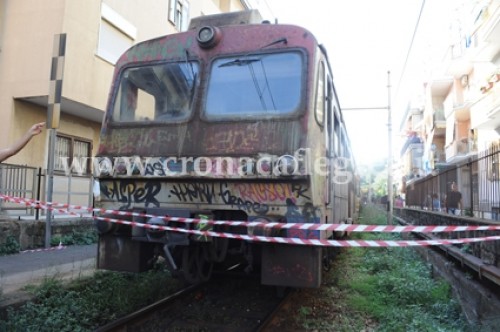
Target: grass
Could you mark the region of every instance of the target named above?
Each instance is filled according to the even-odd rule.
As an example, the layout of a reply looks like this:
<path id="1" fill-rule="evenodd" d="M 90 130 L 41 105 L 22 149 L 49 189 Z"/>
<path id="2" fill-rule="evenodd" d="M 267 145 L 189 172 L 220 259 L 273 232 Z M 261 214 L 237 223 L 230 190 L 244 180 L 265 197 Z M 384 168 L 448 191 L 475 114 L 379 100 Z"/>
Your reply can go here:
<path id="1" fill-rule="evenodd" d="M 17 310 L 8 310 L 7 319 L 0 322 L 0 331 L 92 331 L 110 321 L 160 299 L 179 287 L 179 283 L 172 279 L 167 271 L 161 270 L 155 270 L 137 274 L 132 274 L 113 272 L 97 272 L 92 278 L 82 279 L 67 286 L 59 280 L 53 279 L 48 279 L 40 286 L 29 289 L 34 295 L 34 300 L 27 303 Z"/>
<path id="2" fill-rule="evenodd" d="M 442 280 L 432 278 L 430 266 L 421 260 L 412 248 L 344 248 L 337 257 L 330 272 L 325 274 L 323 287 L 310 292 L 303 292 L 293 313 L 287 316 L 300 330 L 311 331 L 456 331 L 470 331 L 457 303 L 451 296 L 450 286 Z M 0 331 L 91 331 L 105 323 L 154 301 L 169 293 L 179 284 L 164 270 L 157 269 L 139 274 L 131 274 L 112 272 L 98 272 L 92 278 L 84 279 L 65 287 L 60 280 L 48 279 L 41 286 L 30 288 L 36 298 L 16 311 L 9 310 L 7 319 L 0 322 Z M 386 214 L 369 206 L 362 210 L 363 224 L 386 224 Z M 351 233 L 351 239 L 399 239 L 395 235 L 380 233 Z"/>
<path id="3" fill-rule="evenodd" d="M 306 330 L 329 331 L 419 331 L 472 331 L 461 312 L 460 304 L 451 297 L 451 286 L 444 281 L 431 278 L 431 266 L 423 261 L 411 247 L 388 247 L 386 248 L 344 248 L 335 261 L 335 268 L 325 276 L 327 289 L 315 295 L 314 304 L 316 308 L 303 306 L 298 313 L 296 320 L 297 325 Z M 362 210 L 362 224 L 386 224 L 386 216 L 384 212 L 369 206 Z M 351 239 L 363 239 L 400 240 L 399 236 L 387 233 L 351 233 Z M 318 311 L 317 305 L 319 296 L 324 297 L 325 310 L 335 311 L 335 314 L 317 313 L 312 316 L 311 311 Z M 316 319 L 319 315 L 324 319 Z"/>
<path id="4" fill-rule="evenodd" d="M 354 278 L 345 284 L 352 291 L 352 295 L 348 302 L 354 309 L 365 312 L 376 320 L 379 324 L 378 331 L 463 331 L 462 327 L 466 325 L 461 315 L 458 303 L 451 298 L 451 287 L 442 280 L 435 280 L 430 277 L 430 268 L 417 257 L 414 252 L 405 248 L 391 248 L 383 250 L 372 250 L 359 257 L 364 263 L 362 268 L 358 270 Z"/>

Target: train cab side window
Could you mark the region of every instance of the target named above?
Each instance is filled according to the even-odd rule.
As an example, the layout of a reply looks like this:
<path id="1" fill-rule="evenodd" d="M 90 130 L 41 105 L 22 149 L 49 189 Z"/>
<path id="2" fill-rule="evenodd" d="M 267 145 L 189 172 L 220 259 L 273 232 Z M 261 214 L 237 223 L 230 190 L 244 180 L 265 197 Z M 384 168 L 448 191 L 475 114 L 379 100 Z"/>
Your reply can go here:
<path id="1" fill-rule="evenodd" d="M 340 122 L 336 112 L 335 110 L 334 123 L 334 144 L 333 146 L 334 156 L 340 156 L 340 141 L 341 137 L 340 132 Z"/>
<path id="2" fill-rule="evenodd" d="M 326 106 L 325 99 L 325 70 L 324 63 L 320 61 L 320 65 L 318 69 L 318 76 L 316 88 L 315 109 L 315 118 L 317 122 L 320 126 L 324 126 L 325 106 Z"/>
<path id="3" fill-rule="evenodd" d="M 113 117 L 113 122 L 173 122 L 186 121 L 192 113 L 192 106 L 198 74 L 198 64 L 194 62 L 184 62 L 180 63 L 171 63 L 127 69 L 123 72 L 114 102 Z"/>
<path id="4" fill-rule="evenodd" d="M 340 152 L 340 156 L 342 157 L 346 157 L 347 155 L 347 133 L 344 125 L 342 125 L 341 129 L 341 133 Z"/>
<path id="5" fill-rule="evenodd" d="M 219 58 L 212 62 L 207 89 L 207 94 L 203 117 L 209 120 L 250 120 L 268 118 L 277 118 L 290 117 L 298 113 L 303 107 L 305 79 L 305 72 L 304 57 L 302 53 L 296 51 L 283 53 L 268 53 Z"/>

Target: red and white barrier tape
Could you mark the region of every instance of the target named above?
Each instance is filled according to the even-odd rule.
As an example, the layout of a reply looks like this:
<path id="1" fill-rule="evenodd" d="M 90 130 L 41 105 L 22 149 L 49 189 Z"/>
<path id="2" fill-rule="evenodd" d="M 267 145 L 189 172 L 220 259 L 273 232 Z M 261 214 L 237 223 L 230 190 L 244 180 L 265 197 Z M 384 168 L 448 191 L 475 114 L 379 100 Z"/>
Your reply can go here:
<path id="1" fill-rule="evenodd" d="M 146 224 L 125 220 L 94 216 L 93 218 L 107 222 L 163 231 L 171 231 L 206 236 L 229 238 L 233 239 L 274 243 L 304 245 L 343 247 L 397 247 L 460 244 L 485 241 L 499 240 L 500 236 L 492 236 L 471 238 L 433 240 L 405 241 L 373 240 L 330 240 L 272 237 L 194 230 L 151 224 Z M 171 221 L 210 225 L 245 226 L 250 228 L 254 227 L 288 229 L 345 231 L 356 232 L 448 232 L 472 230 L 500 230 L 500 226 L 391 226 L 369 225 L 331 224 L 291 224 L 236 221 L 218 221 L 202 219 L 171 217 L 159 217 Z M 80 215 L 68 209 L 89 209 L 82 206 L 36 202 L 26 199 L 9 197 L 1 194 L 0 198 L 39 208 L 53 210 L 76 215 Z M 157 217 L 153 215 L 122 211 L 97 209 L 89 210 L 128 216 Z M 62 205 L 62 209 L 54 208 Z"/>
<path id="2" fill-rule="evenodd" d="M 80 214 L 70 210 L 84 210 L 88 212 L 98 212 L 104 214 L 108 214 L 131 217 L 158 218 L 168 221 L 209 225 L 221 225 L 235 227 L 235 226 L 262 227 L 266 229 L 295 229 L 317 231 L 367 232 L 402 233 L 412 232 L 429 233 L 434 233 L 447 232 L 500 230 L 500 225 L 464 226 L 442 226 L 436 225 L 418 226 L 414 225 L 402 226 L 380 225 L 340 224 L 291 223 L 239 221 L 216 220 L 162 216 L 150 214 L 134 212 L 85 207 L 85 206 L 45 202 L 37 201 L 23 198 L 0 195 L 0 199 L 33 207 L 79 216 Z"/>
<path id="3" fill-rule="evenodd" d="M 272 237 L 250 235 L 207 231 L 190 230 L 165 226 L 138 223 L 130 221 L 115 219 L 100 217 L 95 217 L 95 219 L 120 224 L 129 225 L 133 227 L 140 227 L 148 229 L 171 231 L 206 236 L 218 237 L 259 242 L 286 244 L 305 245 L 340 247 L 397 247 L 420 246 L 446 245 L 453 244 L 460 244 L 476 242 L 500 240 L 500 236 L 495 236 L 470 238 L 434 240 L 404 241 L 380 240 L 331 240 L 309 239 L 294 238 Z"/>
<path id="4" fill-rule="evenodd" d="M 36 249 L 20 251 L 20 253 L 26 253 L 41 252 L 50 251 L 66 249 L 67 247 L 62 245 L 62 243 L 59 243 L 59 245 L 55 247 L 46 248 L 42 249 Z"/>

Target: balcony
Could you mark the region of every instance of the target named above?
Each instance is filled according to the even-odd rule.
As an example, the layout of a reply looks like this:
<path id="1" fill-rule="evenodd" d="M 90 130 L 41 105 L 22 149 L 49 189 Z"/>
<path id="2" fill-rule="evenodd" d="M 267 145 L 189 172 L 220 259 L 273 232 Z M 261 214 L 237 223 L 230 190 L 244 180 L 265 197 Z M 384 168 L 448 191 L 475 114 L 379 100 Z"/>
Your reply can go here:
<path id="1" fill-rule="evenodd" d="M 433 123 L 435 128 L 445 128 L 446 126 L 446 119 L 444 113 L 444 109 L 442 108 L 438 109 L 434 109 L 433 119 Z"/>
<path id="2" fill-rule="evenodd" d="M 446 162 L 446 157 L 445 150 L 443 149 L 436 149 L 430 152 L 435 166 L 437 164 L 441 164 Z"/>
<path id="3" fill-rule="evenodd" d="M 483 97 L 474 104 L 471 107 L 470 113 L 471 117 L 471 127 L 481 129 L 494 129 L 500 126 L 500 82 L 497 82 L 485 93 Z"/>
<path id="4" fill-rule="evenodd" d="M 445 68 L 446 66 L 445 73 L 452 76 L 457 79 L 469 74 L 473 68 L 473 64 L 468 55 L 468 50 L 469 44 L 465 38 L 462 38 L 460 41 L 450 46 L 447 51 L 444 58 Z"/>
<path id="5" fill-rule="evenodd" d="M 458 102 L 453 104 L 453 112 L 455 115 L 455 119 L 459 121 L 466 121 L 470 120 L 470 107 L 472 103 L 470 102 Z"/>
<path id="6" fill-rule="evenodd" d="M 422 167 L 422 159 L 424 148 L 423 143 L 410 143 L 404 151 L 402 158 L 404 165 L 404 173 L 408 174 L 420 174 Z M 420 170 L 416 173 L 415 170 Z"/>
<path id="7" fill-rule="evenodd" d="M 473 50 L 473 56 L 475 61 L 491 61 L 500 50 L 500 3 L 497 1 L 491 1 L 490 5 L 483 10 L 484 15 L 481 15 L 477 23 L 478 27 L 470 37 Z"/>
<path id="8" fill-rule="evenodd" d="M 453 84 L 453 78 L 451 77 L 437 77 L 432 79 L 430 83 L 430 91 L 432 96 L 435 97 L 443 97 L 443 98 L 447 96 Z"/>
<path id="9" fill-rule="evenodd" d="M 456 140 L 446 147 L 446 163 L 456 163 L 461 161 L 471 155 L 476 153 L 477 148 L 475 142 L 471 139 L 467 137 L 457 140 Z"/>

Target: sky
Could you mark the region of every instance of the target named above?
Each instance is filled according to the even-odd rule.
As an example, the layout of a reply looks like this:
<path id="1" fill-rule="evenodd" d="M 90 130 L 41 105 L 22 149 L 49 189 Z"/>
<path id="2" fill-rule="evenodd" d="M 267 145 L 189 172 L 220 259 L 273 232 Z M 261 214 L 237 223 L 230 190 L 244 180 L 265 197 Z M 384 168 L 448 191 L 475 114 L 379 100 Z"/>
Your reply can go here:
<path id="1" fill-rule="evenodd" d="M 401 139 L 401 121 L 411 96 L 417 91 L 421 90 L 425 72 L 422 66 L 428 62 L 427 58 L 433 47 L 446 45 L 445 38 L 448 33 L 447 17 L 450 13 L 449 0 L 310 0 L 306 1 L 294 0 L 255 0 L 262 9 L 263 16 L 273 22 L 298 25 L 310 30 L 327 49 L 332 68 L 335 86 L 349 134 L 354 155 L 358 164 L 372 164 L 387 160 L 389 149 L 388 105 L 391 111 L 393 158 L 398 159 Z M 348 110 L 355 108 L 375 108 L 367 110 Z"/>

